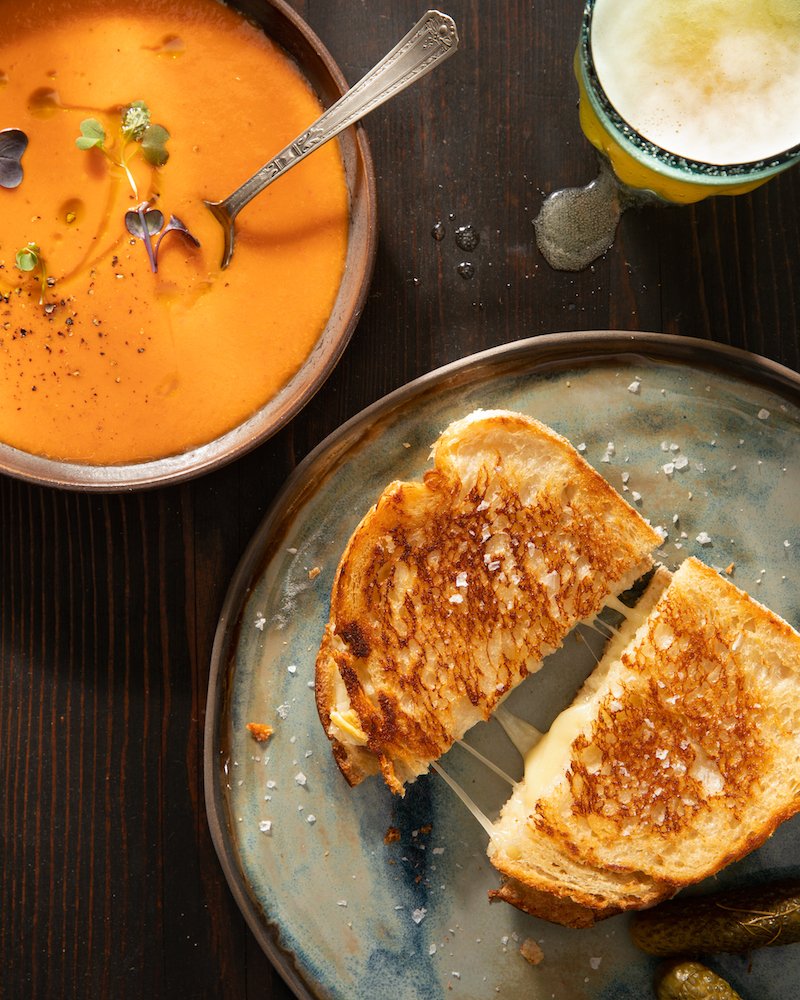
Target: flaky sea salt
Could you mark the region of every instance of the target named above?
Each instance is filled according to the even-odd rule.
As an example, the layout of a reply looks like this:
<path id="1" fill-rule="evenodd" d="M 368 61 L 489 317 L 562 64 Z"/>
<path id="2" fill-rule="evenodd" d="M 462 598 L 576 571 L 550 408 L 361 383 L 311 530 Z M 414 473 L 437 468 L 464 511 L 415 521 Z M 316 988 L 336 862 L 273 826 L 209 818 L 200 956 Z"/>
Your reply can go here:
<path id="1" fill-rule="evenodd" d="M 639 380 L 633 380 L 628 386 L 628 391 L 634 394 L 638 394 L 640 392 L 641 384 Z"/>
<path id="2" fill-rule="evenodd" d="M 255 628 L 260 631 L 263 631 L 266 623 L 266 619 L 263 615 L 259 614 L 256 618 L 254 625 Z"/>
<path id="3" fill-rule="evenodd" d="M 704 530 L 696 536 L 696 540 L 699 544 L 703 545 L 707 545 L 711 544 L 712 540 L 710 536 Z"/>
<path id="4" fill-rule="evenodd" d="M 261 832 L 266 834 L 271 832 L 272 824 L 271 820 L 261 820 L 259 823 L 259 829 Z"/>
<path id="5" fill-rule="evenodd" d="M 307 779 L 305 774 L 302 771 L 297 773 L 294 777 L 295 783 L 301 787 L 305 787 L 307 783 Z"/>
<path id="6" fill-rule="evenodd" d="M 416 909 L 412 913 L 412 919 L 415 924 L 419 925 L 424 919 L 426 915 L 427 911 L 425 907 L 421 907 Z"/>
<path id="7" fill-rule="evenodd" d="M 758 419 L 763 420 L 767 420 L 770 416 L 770 411 L 764 408 L 763 408 L 758 411 L 757 415 Z"/>

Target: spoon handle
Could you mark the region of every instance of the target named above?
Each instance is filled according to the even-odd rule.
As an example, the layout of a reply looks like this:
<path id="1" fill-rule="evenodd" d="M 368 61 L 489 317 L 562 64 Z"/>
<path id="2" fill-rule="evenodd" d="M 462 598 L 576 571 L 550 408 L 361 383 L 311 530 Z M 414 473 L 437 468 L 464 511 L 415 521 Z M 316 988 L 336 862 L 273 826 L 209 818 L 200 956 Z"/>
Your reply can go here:
<path id="1" fill-rule="evenodd" d="M 429 72 L 458 48 L 458 37 L 455 24 L 451 17 L 436 10 L 429 10 L 400 42 L 372 69 L 327 110 L 313 124 L 260 169 L 221 203 L 231 219 L 253 198 L 272 182 L 315 149 Z"/>

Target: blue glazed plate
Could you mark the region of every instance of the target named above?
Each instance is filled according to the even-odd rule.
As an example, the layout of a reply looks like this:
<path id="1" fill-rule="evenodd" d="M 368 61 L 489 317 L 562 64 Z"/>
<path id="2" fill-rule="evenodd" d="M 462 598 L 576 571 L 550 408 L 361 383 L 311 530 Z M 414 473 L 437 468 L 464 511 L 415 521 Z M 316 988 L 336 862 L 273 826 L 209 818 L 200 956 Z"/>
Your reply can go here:
<path id="1" fill-rule="evenodd" d="M 448 422 L 476 408 L 504 407 L 528 412 L 567 436 L 628 500 L 667 535 L 659 558 L 672 568 L 690 553 L 721 569 L 735 565 L 734 581 L 799 627 L 800 376 L 758 357 L 703 341 L 652 334 L 581 333 L 537 337 L 482 353 L 429 374 L 381 400 L 336 431 L 297 468 L 252 541 L 230 586 L 214 645 L 205 737 L 206 796 L 212 836 L 232 892 L 254 934 L 298 997 L 345 1000 L 525 997 L 529 1000 L 639 1000 L 651 996 L 655 963 L 630 945 L 625 915 L 581 931 L 563 929 L 486 899 L 499 880 L 486 858 L 483 830 L 435 774 L 421 778 L 400 801 L 374 778 L 350 790 L 336 767 L 316 712 L 313 688 L 314 657 L 328 616 L 330 588 L 339 557 L 352 530 L 389 480 L 419 477 L 427 467 L 430 446 Z M 585 643 L 571 640 L 511 696 L 509 707 L 543 729 L 568 702 L 595 662 Z M 785 1000 L 800 982 L 800 945 L 758 951 L 750 957 L 713 957 L 708 960 L 748 999 Z M 800 875 L 800 817 L 785 824 L 764 847 L 713 880 L 716 888 L 775 875 Z M 442 759 L 445 767 L 490 815 L 496 814 L 508 788 L 457 745 Z M 522 763 L 494 721 L 474 727 L 467 740 L 517 777 Z M 275 731 L 267 744 L 257 744 L 246 729 L 248 722 L 268 723 Z M 545 957 L 534 967 L 520 955 L 520 945 L 529 938 L 537 942 Z"/>

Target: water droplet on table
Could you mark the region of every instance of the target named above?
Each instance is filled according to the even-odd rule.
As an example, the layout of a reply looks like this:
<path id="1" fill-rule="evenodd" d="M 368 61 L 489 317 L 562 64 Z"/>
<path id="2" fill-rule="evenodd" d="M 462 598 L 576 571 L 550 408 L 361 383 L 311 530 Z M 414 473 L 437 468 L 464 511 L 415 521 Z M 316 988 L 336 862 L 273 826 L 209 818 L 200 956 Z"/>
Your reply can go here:
<path id="1" fill-rule="evenodd" d="M 464 225 L 458 227 L 455 232 L 455 242 L 460 249 L 467 252 L 473 251 L 478 245 L 480 241 L 480 236 L 476 229 L 471 225 Z"/>
<path id="2" fill-rule="evenodd" d="M 473 263 L 468 261 L 463 261 L 457 265 L 456 269 L 460 276 L 466 280 L 471 279 L 474 275 L 475 271 L 475 267 Z"/>

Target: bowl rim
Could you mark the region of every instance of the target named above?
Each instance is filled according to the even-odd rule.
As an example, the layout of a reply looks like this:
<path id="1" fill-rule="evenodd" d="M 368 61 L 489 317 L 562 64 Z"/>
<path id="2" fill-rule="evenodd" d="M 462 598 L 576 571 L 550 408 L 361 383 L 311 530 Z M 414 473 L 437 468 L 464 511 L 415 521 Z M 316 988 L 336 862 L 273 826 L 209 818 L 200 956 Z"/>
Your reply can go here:
<path id="1" fill-rule="evenodd" d="M 48 458 L 0 442 L 0 473 L 32 484 L 77 491 L 102 493 L 132 491 L 174 484 L 203 475 L 232 462 L 274 436 L 311 400 L 333 371 L 349 343 L 364 308 L 373 273 L 377 249 L 376 177 L 369 141 L 362 123 L 356 123 L 339 137 L 348 178 L 349 208 L 349 236 L 344 270 L 334 306 L 323 331 L 303 364 L 287 383 L 248 418 L 216 438 L 180 453 L 147 460 L 102 465 Z M 348 81 L 324 44 L 303 18 L 284 0 L 257 0 L 257 4 L 230 2 L 233 9 L 269 36 L 298 66 L 315 93 L 327 104 L 323 89 L 329 88 L 331 102 L 349 89 Z M 316 65 L 314 77 L 308 73 L 295 52 L 304 51 Z"/>

